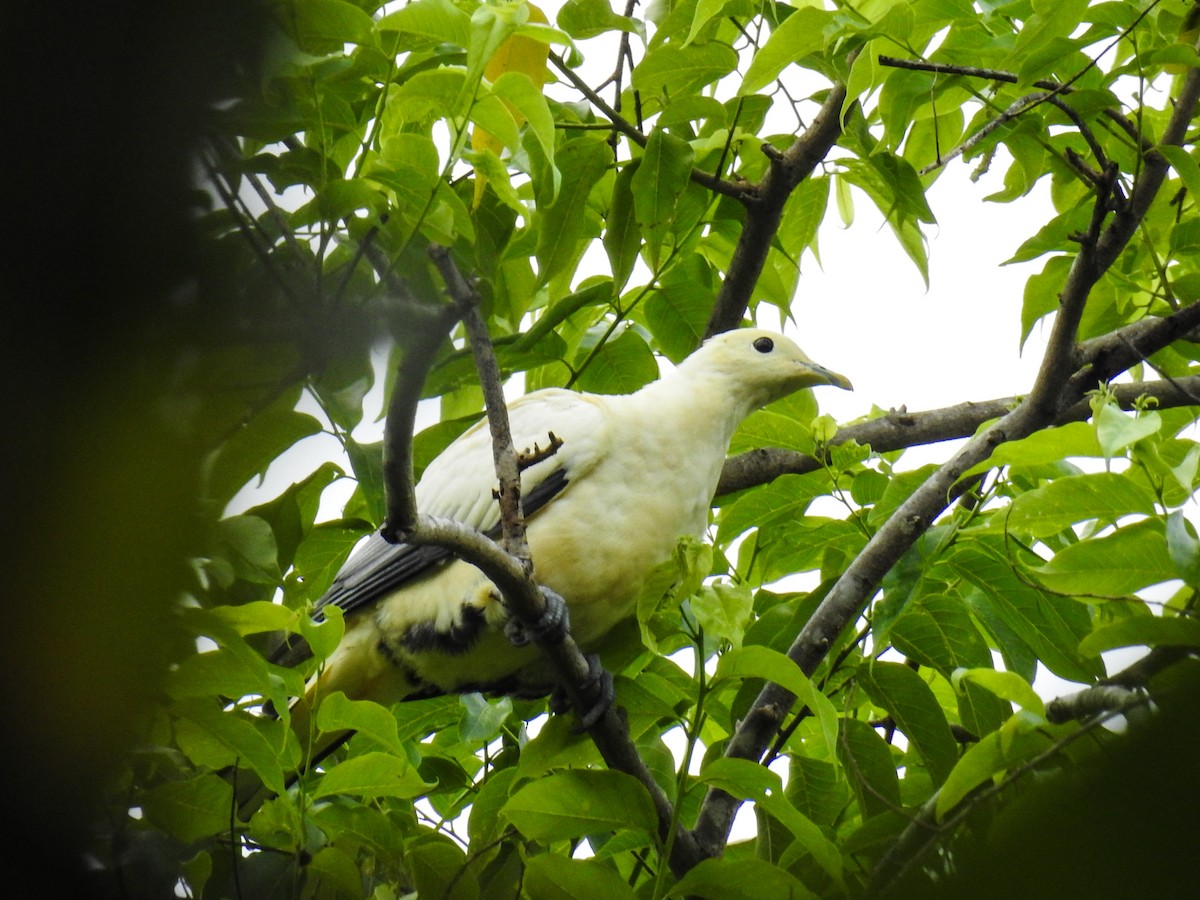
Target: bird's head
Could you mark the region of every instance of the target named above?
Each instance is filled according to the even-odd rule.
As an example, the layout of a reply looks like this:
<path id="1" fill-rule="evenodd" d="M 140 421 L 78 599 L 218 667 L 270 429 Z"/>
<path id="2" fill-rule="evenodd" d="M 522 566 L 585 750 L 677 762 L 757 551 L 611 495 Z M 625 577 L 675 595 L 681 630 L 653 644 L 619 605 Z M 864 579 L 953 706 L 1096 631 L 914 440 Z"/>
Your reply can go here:
<path id="1" fill-rule="evenodd" d="M 788 395 L 802 388 L 828 384 L 852 391 L 852 385 L 846 377 L 822 366 L 810 359 L 792 340 L 778 333 L 759 329 L 736 329 L 711 337 L 681 365 L 681 371 L 690 371 L 695 374 L 708 373 L 729 381 L 749 402 L 750 409 L 756 408 Z"/>

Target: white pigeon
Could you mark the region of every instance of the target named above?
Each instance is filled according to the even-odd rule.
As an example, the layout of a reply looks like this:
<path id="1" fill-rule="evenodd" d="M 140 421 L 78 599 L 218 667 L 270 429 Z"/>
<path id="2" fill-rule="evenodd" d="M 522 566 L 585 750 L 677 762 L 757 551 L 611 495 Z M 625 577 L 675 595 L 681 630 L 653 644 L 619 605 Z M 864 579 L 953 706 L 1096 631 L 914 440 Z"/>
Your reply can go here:
<path id="1" fill-rule="evenodd" d="M 565 599 L 572 635 L 585 651 L 621 621 L 631 617 L 645 578 L 672 554 L 681 536 L 700 536 L 706 528 L 712 499 L 734 431 L 751 412 L 799 389 L 822 384 L 851 389 L 848 379 L 813 362 L 788 337 L 762 330 L 744 328 L 712 337 L 668 375 L 629 395 L 596 395 L 560 389 L 540 390 L 517 399 L 508 407 L 513 441 L 518 449 L 548 444 L 552 432 L 562 446 L 522 473 L 522 498 L 536 582 Z M 536 646 L 516 646 L 505 633 L 510 615 L 493 585 L 477 568 L 436 547 L 390 544 L 376 533 L 347 562 L 315 609 L 337 606 L 345 613 L 345 636 L 292 710 L 292 725 L 307 748 L 311 709 L 333 691 L 389 705 L 400 700 L 471 691 L 530 693 L 548 690 L 547 671 Z M 419 513 L 452 519 L 495 536 L 499 520 L 491 437 L 484 420 L 463 433 L 427 467 L 415 491 Z M 313 761 L 348 735 L 322 735 L 304 756 Z"/>

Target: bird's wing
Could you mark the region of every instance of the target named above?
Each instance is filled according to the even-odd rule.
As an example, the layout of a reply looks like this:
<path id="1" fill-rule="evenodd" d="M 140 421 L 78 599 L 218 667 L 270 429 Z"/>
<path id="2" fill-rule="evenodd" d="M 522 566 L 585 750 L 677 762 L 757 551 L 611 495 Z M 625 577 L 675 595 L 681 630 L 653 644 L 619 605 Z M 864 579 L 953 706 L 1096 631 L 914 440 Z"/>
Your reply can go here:
<path id="1" fill-rule="evenodd" d="M 563 494 L 572 481 L 584 477 L 607 451 L 608 429 L 603 402 L 591 396 L 550 388 L 518 399 L 509 406 L 510 428 L 518 452 L 551 445 L 551 432 L 563 442 L 556 452 L 522 472 L 522 508 L 527 519 Z M 422 514 L 450 518 L 497 538 L 499 534 L 499 508 L 493 493 L 497 485 L 488 423 L 483 419 L 459 437 L 429 465 L 416 489 L 418 511 Z M 316 606 L 318 610 L 331 604 L 348 613 L 365 607 L 450 558 L 452 552 L 442 547 L 387 543 L 377 532 L 345 564 Z"/>

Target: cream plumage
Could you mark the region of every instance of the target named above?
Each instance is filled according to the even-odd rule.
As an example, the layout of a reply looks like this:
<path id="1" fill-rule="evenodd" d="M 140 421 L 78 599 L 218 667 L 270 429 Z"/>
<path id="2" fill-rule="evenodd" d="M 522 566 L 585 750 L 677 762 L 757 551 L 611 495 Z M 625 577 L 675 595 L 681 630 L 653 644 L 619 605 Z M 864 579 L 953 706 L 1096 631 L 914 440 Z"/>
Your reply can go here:
<path id="1" fill-rule="evenodd" d="M 681 535 L 700 535 L 707 526 L 709 507 L 734 430 L 751 411 L 801 388 L 824 384 L 850 388 L 848 380 L 814 363 L 788 338 L 764 330 L 727 331 L 708 341 L 667 376 L 630 395 L 594 395 L 549 388 L 520 398 L 509 406 L 514 446 L 545 445 L 551 432 L 563 442 L 556 452 L 523 472 L 522 487 L 535 579 L 566 600 L 573 635 L 584 649 L 632 613 L 645 577 L 671 555 Z M 293 711 L 293 726 L 301 736 L 308 732 L 308 712 L 319 698 L 333 691 L 386 704 L 413 697 L 474 690 L 531 691 L 549 687 L 536 646 L 515 647 L 506 637 L 507 610 L 482 572 L 436 548 L 390 544 L 375 534 L 345 566 L 316 609 L 337 606 L 345 612 L 346 635 Z M 416 489 L 418 508 L 424 514 L 452 518 L 486 533 L 499 522 L 490 434 L 484 421 L 465 432 L 429 465 Z M 313 758 L 344 735 L 329 735 L 310 750 Z"/>

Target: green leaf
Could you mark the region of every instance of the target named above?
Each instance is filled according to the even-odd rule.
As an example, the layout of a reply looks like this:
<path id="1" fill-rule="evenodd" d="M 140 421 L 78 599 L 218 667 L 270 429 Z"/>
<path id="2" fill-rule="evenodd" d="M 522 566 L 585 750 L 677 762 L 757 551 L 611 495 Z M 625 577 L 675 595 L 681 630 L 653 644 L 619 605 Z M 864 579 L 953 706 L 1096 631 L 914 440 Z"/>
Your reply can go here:
<path id="1" fill-rule="evenodd" d="M 374 23 L 370 16 L 353 4 L 339 0 L 308 0 L 294 6 L 288 19 L 293 23 L 298 44 L 303 48 L 318 51 L 326 48 L 340 50 L 343 43 L 368 44 L 374 42 Z"/>
<path id="2" fill-rule="evenodd" d="M 994 732 L 983 737 L 980 741 L 969 748 L 960 760 L 938 793 L 935 809 L 937 818 L 941 820 L 961 802 L 975 788 L 988 781 L 1005 768 L 1000 732 Z"/>
<path id="3" fill-rule="evenodd" d="M 1151 515 L 1155 512 L 1155 498 L 1148 490 L 1124 475 L 1110 472 L 1101 472 L 1058 478 L 1017 497 L 1012 504 L 1011 513 L 1003 520 L 1011 530 L 1039 537 L 1053 535 L 1074 524 L 1094 519 L 1106 523 L 1115 523 L 1119 517 L 1132 513 Z"/>
<path id="4" fill-rule="evenodd" d="M 268 523 L 255 516 L 243 515 L 224 519 L 217 523 L 218 553 L 230 563 L 237 576 L 256 583 L 275 585 L 281 580 L 277 559 L 278 555 L 274 532 Z"/>
<path id="5" fill-rule="evenodd" d="M 1160 145 L 1157 149 L 1170 163 L 1193 198 L 1200 198 L 1200 166 L 1190 153 L 1181 147 L 1173 145 Z"/>
<path id="6" fill-rule="evenodd" d="M 786 870 L 767 861 L 756 859 L 729 859 L 716 858 L 703 860 L 677 882 L 666 897 L 701 897 L 713 900 L 761 900 L 765 897 L 795 900 L 816 900 L 817 896 Z"/>
<path id="7" fill-rule="evenodd" d="M 632 86 L 641 93 L 644 99 L 681 98 L 723 77 L 733 71 L 737 64 L 737 53 L 726 44 L 711 42 L 683 47 L 671 44 L 661 46 L 648 52 L 632 73 Z"/>
<path id="8" fill-rule="evenodd" d="M 494 769 L 487 776 L 480 789 L 475 793 L 468 819 L 468 832 L 471 836 L 472 844 L 477 841 L 481 844 L 495 840 L 501 835 L 506 825 L 499 815 L 501 808 L 508 798 L 512 787 L 518 776 L 516 766 L 502 769 Z"/>
<path id="9" fill-rule="evenodd" d="M 146 819 L 156 827 L 165 831 L 184 843 L 190 843 L 228 829 L 233 801 L 233 789 L 231 784 L 216 774 L 208 773 L 188 780 L 168 782 L 154 788 L 145 794 L 141 802 Z"/>
<path id="10" fill-rule="evenodd" d="M 437 150 L 431 139 L 423 135 L 408 132 L 382 138 L 382 153 L 366 170 L 366 176 L 391 190 L 395 197 L 396 207 L 403 214 L 406 227 L 411 232 L 427 219 L 431 199 L 438 190 L 440 182 L 440 161 Z M 510 121 L 512 117 L 497 103 Z M 493 127 L 498 129 L 502 126 L 492 122 Z"/>
<path id="11" fill-rule="evenodd" d="M 513 712 L 513 703 L 511 697 L 502 697 L 492 701 L 485 699 L 481 693 L 459 695 L 460 702 L 467 712 L 460 726 L 460 737 L 466 742 L 485 742 L 498 736 L 504 723 Z"/>
<path id="12" fill-rule="evenodd" d="M 207 481 L 209 498 L 222 505 L 230 500 L 236 492 L 254 477 L 263 475 L 271 464 L 286 450 L 304 438 L 322 431 L 321 425 L 314 417 L 288 409 L 273 407 L 254 417 L 219 449 L 210 461 Z"/>
<path id="13" fill-rule="evenodd" d="M 631 184 L 635 214 L 645 242 L 645 252 L 652 269 L 657 273 L 662 246 L 673 225 L 679 200 L 689 183 L 693 160 L 693 152 L 689 143 L 657 127 L 651 132 L 640 164 L 633 175 Z"/>
<path id="14" fill-rule="evenodd" d="M 427 140 L 426 136 L 404 130 L 408 123 L 425 122 L 438 119 L 454 119 L 463 113 L 456 107 L 464 86 L 465 75 L 462 69 L 445 67 L 417 72 L 395 90 L 389 92 L 383 116 L 380 147 L 385 169 L 394 165 L 401 172 L 405 170 L 404 147 L 423 148 L 422 141 L 391 145 L 391 139 L 406 135 Z M 427 193 L 433 186 L 428 181 L 428 151 L 422 148 L 422 156 L 413 160 L 412 172 L 421 178 L 418 186 Z M 402 191 L 404 186 L 398 178 L 394 186 Z M 366 169 L 366 175 L 374 175 L 374 165 Z"/>
<path id="15" fill-rule="evenodd" d="M 644 787 L 634 777 L 617 771 L 578 769 L 556 773 L 539 779 L 519 789 L 502 808 L 501 813 L 527 838 L 548 843 L 607 833 L 623 829 L 638 829 L 653 832 L 657 826 L 657 819 L 652 802 Z"/>
<path id="16" fill-rule="evenodd" d="M 746 645 L 739 651 L 726 653 L 721 656 L 715 678 L 730 677 L 749 677 L 760 678 L 777 684 L 789 691 L 815 714 L 820 725 L 821 735 L 830 757 L 834 758 L 834 750 L 837 744 L 839 721 L 837 712 L 830 700 L 814 686 L 796 663 L 783 653 L 761 645 Z"/>
<path id="17" fill-rule="evenodd" d="M 671 268 L 660 289 L 652 291 L 643 306 L 646 324 L 668 358 L 678 364 L 698 347 L 702 341 L 716 294 L 708 281 L 707 263 L 699 256 L 692 256 Z M 679 271 L 692 277 L 680 278 L 672 277 Z"/>
<path id="18" fill-rule="evenodd" d="M 485 67 L 503 43 L 528 21 L 529 9 L 525 3 L 495 4 L 486 4 L 475 7 L 470 19 L 467 67 L 462 99 L 469 99 L 480 82 Z"/>
<path id="19" fill-rule="evenodd" d="M 851 781 L 864 820 L 900 807 L 902 803 L 896 764 L 887 743 L 870 725 L 858 719 L 843 718 L 837 748 L 838 756 Z"/>
<path id="20" fill-rule="evenodd" d="M 1099 626 L 1080 643 L 1080 652 L 1091 657 L 1107 650 L 1129 646 L 1175 646 L 1200 647 L 1200 621 L 1188 617 L 1136 616 Z"/>
<path id="21" fill-rule="evenodd" d="M 963 478 L 1002 466 L 1039 466 L 1056 463 L 1067 457 L 1101 457 L 1103 453 L 1097 440 L 1094 427 L 1086 422 L 1074 422 L 1059 427 L 1044 429 L 1020 440 L 1003 443 L 996 448 L 988 459 L 965 472 Z"/>
<path id="22" fill-rule="evenodd" d="M 721 507 L 718 519 L 717 543 L 723 545 L 754 527 L 766 528 L 776 523 L 803 518 L 814 499 L 822 493 L 822 488 L 813 479 L 793 474 L 785 474 L 772 481 L 770 485 L 745 492 L 731 505 Z"/>
<path id="23" fill-rule="evenodd" d="M 372 524 L 383 523 L 387 506 L 383 473 L 383 441 L 367 444 L 363 444 L 346 435 L 345 447 L 353 472 L 366 503 Z"/>
<path id="24" fill-rule="evenodd" d="M 892 717 L 900 731 L 905 734 L 924 760 L 935 786 L 941 785 L 957 762 L 958 749 L 944 712 L 929 686 L 913 668 L 902 664 L 873 661 L 870 666 L 860 670 L 860 681 L 875 704 L 886 710 Z"/>
<path id="25" fill-rule="evenodd" d="M 893 645 L 910 659 L 934 668 L 948 678 L 957 667 L 988 665 L 990 655 L 987 645 L 964 605 L 952 597 L 942 594 L 926 594 L 912 600 L 891 628 L 888 634 Z"/>
<path id="26" fill-rule="evenodd" d="M 718 758 L 706 764 L 699 777 L 701 781 L 718 788 L 740 799 L 749 800 L 778 819 L 796 840 L 785 856 L 796 857 L 808 854 L 838 883 L 842 883 L 843 871 L 841 855 L 837 848 L 819 828 L 793 806 L 782 791 L 782 780 L 777 774 L 764 766 L 749 760 L 732 758 Z"/>
<path id="27" fill-rule="evenodd" d="M 981 619 L 994 614 L 1037 654 L 1038 659 L 1054 673 L 1066 679 L 1085 683 L 1104 673 L 1092 663 L 1080 657 L 1077 651 L 1078 641 L 1090 630 L 1091 622 L 1087 608 L 1067 598 L 1045 593 L 1031 586 L 1013 571 L 1013 564 L 1005 557 L 1006 549 L 998 540 L 981 539 L 961 542 L 944 560 L 951 569 L 977 589 L 962 594 L 972 610 L 982 609 Z M 988 667 L 989 659 L 966 666 Z"/>
<path id="28" fill-rule="evenodd" d="M 304 680 L 300 673 L 268 666 L 267 662 L 256 654 L 227 647 L 222 648 L 194 655 L 184 660 L 167 675 L 165 689 L 172 698 L 211 696 L 223 696 L 236 697 L 251 694 L 275 694 L 272 678 L 287 678 L 286 691 L 297 695 L 303 691 Z M 283 699 L 284 695 L 281 691 L 278 699 Z"/>
<path id="29" fill-rule="evenodd" d="M 773 82 L 786 66 L 822 49 L 825 43 L 824 29 L 832 20 L 832 14 L 816 7 L 806 6 L 796 10 L 777 28 L 754 56 L 738 91 L 739 95 L 753 94 Z"/>
<path id="30" fill-rule="evenodd" d="M 488 132 L 509 148 L 518 148 L 520 144 L 519 126 L 510 108 L 494 93 L 484 93 L 477 96 L 470 108 L 468 116 L 470 121 Z"/>
<path id="31" fill-rule="evenodd" d="M 399 31 L 421 36 L 437 42 L 449 43 L 465 49 L 470 42 L 470 17 L 448 0 L 413 0 L 403 7 L 386 15 L 379 21 L 377 26 L 380 31 Z"/>
<path id="32" fill-rule="evenodd" d="M 985 688 L 1001 698 L 1018 704 L 1024 709 L 1044 718 L 1045 712 L 1044 703 L 1029 684 L 1025 680 L 1015 673 L 987 668 L 964 669 L 955 670 L 951 680 L 957 690 L 961 681 L 969 680 Z"/>
<path id="33" fill-rule="evenodd" d="M 828 203 L 831 178 L 826 176 L 816 177 L 810 176 L 799 184 L 787 201 L 779 229 L 780 240 L 798 267 L 804 250 L 810 248 L 817 257 L 818 228 L 824 219 Z"/>
<path id="34" fill-rule="evenodd" d="M 354 861 L 346 851 L 338 847 L 326 846 L 316 851 L 305 867 L 305 876 L 308 884 L 319 884 L 322 896 L 353 898 L 361 891 L 363 877 Z"/>
<path id="35" fill-rule="evenodd" d="M 387 708 L 369 700 L 350 700 L 342 691 L 337 691 L 321 699 L 317 712 L 316 724 L 323 732 L 334 732 L 348 730 L 364 734 L 380 744 L 399 759 L 406 759 L 406 750 L 397 736 L 396 719 Z"/>
<path id="36" fill-rule="evenodd" d="M 447 900 L 475 900 L 479 895 L 479 886 L 473 877 L 464 877 L 464 873 L 469 872 L 466 852 L 446 835 L 426 832 L 407 842 L 402 855 L 406 866 L 411 871 L 415 896 L 443 898 Z M 362 897 L 361 887 L 353 897 Z"/>
<path id="37" fill-rule="evenodd" d="M 585 138 L 570 141 L 560 147 L 556 159 L 562 178 L 562 187 L 552 205 L 539 207 L 538 214 L 535 218 L 537 238 L 536 256 L 539 268 L 539 285 L 545 285 L 575 259 L 578 245 L 589 233 L 588 201 L 592 188 L 600 179 L 611 163 L 611 155 L 608 147 L 603 141 Z"/>
<path id="38" fill-rule="evenodd" d="M 644 646 L 657 653 L 661 649 L 658 642 L 677 632 L 679 625 L 679 607 L 683 600 L 695 593 L 712 569 L 712 547 L 694 538 L 683 538 L 678 541 L 671 559 L 657 566 L 646 580 L 637 602 L 636 613 Z"/>
<path id="39" fill-rule="evenodd" d="M 839 777 L 839 768 L 832 763 L 793 754 L 790 759 L 789 770 L 786 792 L 793 805 L 809 819 L 821 826 L 831 826 L 836 822 L 849 798 L 849 785 Z"/>
<path id="40" fill-rule="evenodd" d="M 583 371 L 577 381 L 579 390 L 602 394 L 629 394 L 656 379 L 659 373 L 657 362 L 648 344 L 634 328 L 624 330 L 619 336 L 605 343 Z"/>
<path id="41" fill-rule="evenodd" d="M 195 700 L 176 704 L 175 709 L 179 716 L 175 723 L 175 737 L 181 749 L 197 764 L 219 768 L 235 764 L 252 768 L 267 788 L 277 794 L 282 794 L 286 789 L 283 776 L 284 765 L 291 767 L 299 763 L 299 749 L 283 721 L 226 712 L 209 705 L 206 701 Z M 285 739 L 288 744 L 284 753 Z"/>
<path id="42" fill-rule="evenodd" d="M 834 185 L 836 205 L 843 227 L 848 228 L 854 223 L 854 210 L 853 199 L 850 189 L 850 181 L 841 173 L 835 173 L 831 176 Z"/>
<path id="43" fill-rule="evenodd" d="M 1166 530 L 1168 551 L 1182 579 L 1192 588 L 1200 588 L 1200 542 L 1197 538 L 1194 526 L 1184 516 L 1182 510 L 1178 510 L 1168 515 Z"/>
<path id="44" fill-rule="evenodd" d="M 1104 404 L 1094 416 L 1098 442 L 1106 459 L 1110 459 L 1126 448 L 1158 432 L 1162 425 L 1162 417 L 1156 412 L 1152 411 L 1129 414 L 1112 404 Z"/>
<path id="45" fill-rule="evenodd" d="M 1031 570 L 1042 584 L 1054 591 L 1072 596 L 1125 596 L 1143 588 L 1177 578 L 1179 574 L 1167 547 L 1164 523 L 1158 519 L 1148 519 L 1119 529 L 1110 535 L 1078 542 L 1062 549 L 1044 566 Z"/>
<path id="46" fill-rule="evenodd" d="M 234 629 L 238 634 L 243 635 L 268 632 L 293 630 L 298 620 L 296 612 L 271 601 L 255 601 L 237 606 L 221 606 L 211 609 L 211 614 Z"/>
<path id="47" fill-rule="evenodd" d="M 384 858 L 400 858 L 404 852 L 404 833 L 400 824 L 388 818 L 387 814 L 374 807 L 329 803 L 316 805 L 306 810 L 306 816 L 327 835 L 337 835 L 338 843 L 351 842 Z"/>
<path id="48" fill-rule="evenodd" d="M 299 619 L 300 633 L 313 652 L 315 659 L 326 660 L 333 654 L 345 633 L 345 626 L 341 607 L 329 605 L 321 608 L 321 618 L 318 622 L 306 616 Z"/>
<path id="49" fill-rule="evenodd" d="M 341 794 L 348 794 L 365 798 L 394 797 L 405 799 L 416 797 L 428 792 L 436 783 L 426 783 L 414 768 L 409 765 L 405 757 L 399 757 L 390 753 L 371 751 L 345 760 L 326 773 L 317 784 L 313 792 L 314 799 Z"/>
<path id="50" fill-rule="evenodd" d="M 562 6 L 556 18 L 557 25 L 577 40 L 585 40 L 614 30 L 638 34 L 644 37 L 645 28 L 641 22 L 615 13 L 608 0 L 568 0 Z"/>
<path id="51" fill-rule="evenodd" d="M 289 575 L 288 598 L 307 603 L 315 602 L 326 590 L 359 541 L 372 530 L 369 524 L 361 520 L 336 520 L 318 525 L 312 528 L 297 548 L 293 561 L 294 571 Z"/>
<path id="52" fill-rule="evenodd" d="M 641 236 L 634 210 L 634 199 L 632 189 L 633 177 L 640 163 L 639 159 L 620 169 L 615 179 L 603 239 L 603 244 L 607 253 L 613 278 L 612 289 L 615 298 L 627 283 L 637 261 L 641 243 Z"/>
<path id="53" fill-rule="evenodd" d="M 684 42 L 685 45 L 691 44 L 708 23 L 718 16 L 726 6 L 735 0 L 698 0 L 687 36 Z"/>
<path id="54" fill-rule="evenodd" d="M 752 614 L 753 598 L 749 584 L 743 583 L 717 582 L 711 585 L 704 585 L 690 598 L 690 607 L 698 623 L 704 630 L 706 637 L 729 641 L 734 648 L 740 647 Z"/>
<path id="55" fill-rule="evenodd" d="M 492 93 L 509 103 L 520 112 L 537 141 L 549 165 L 554 165 L 555 136 L 554 120 L 544 94 L 527 74 L 522 72 L 510 71 L 501 75 L 492 86 Z"/>
<path id="56" fill-rule="evenodd" d="M 613 867 L 594 860 L 571 859 L 551 853 L 541 853 L 528 859 L 525 866 L 525 883 L 529 896 L 547 900 L 632 900 L 637 896 L 619 872 Z"/>

